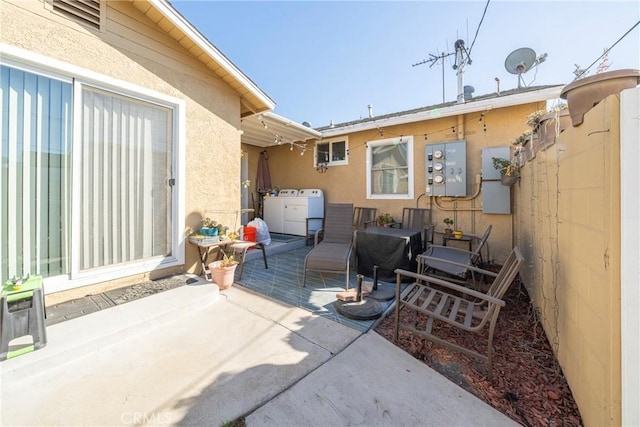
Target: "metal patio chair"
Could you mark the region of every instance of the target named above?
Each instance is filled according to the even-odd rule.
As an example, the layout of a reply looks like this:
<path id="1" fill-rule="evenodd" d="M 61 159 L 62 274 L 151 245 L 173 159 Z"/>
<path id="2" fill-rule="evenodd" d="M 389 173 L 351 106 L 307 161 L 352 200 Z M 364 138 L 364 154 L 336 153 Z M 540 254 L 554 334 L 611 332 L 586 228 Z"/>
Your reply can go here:
<path id="1" fill-rule="evenodd" d="M 431 228 L 431 210 L 424 208 L 411 208 L 405 207 L 403 210 L 403 214 L 401 223 L 392 224 L 394 227 L 398 226 L 404 229 L 412 229 L 421 230 L 422 244 L 422 250 L 424 251 L 427 246 L 427 242 L 432 243 L 433 241 L 433 228 Z"/>
<path id="2" fill-rule="evenodd" d="M 482 277 L 476 278 L 478 273 L 468 267 L 479 266 L 482 261 L 482 250 L 487 245 L 487 241 L 492 229 L 492 225 L 489 225 L 482 236 L 477 239 L 478 242 L 472 252 L 457 248 L 430 244 L 424 253 L 418 256 L 418 273 L 435 275 L 439 272 L 449 275 L 444 279 L 465 283 L 470 277 L 473 288 L 477 288 Z"/>
<path id="3" fill-rule="evenodd" d="M 396 303 L 394 327 L 394 340 L 397 341 L 399 329 L 404 329 L 439 344 L 479 359 L 488 364 L 488 379 L 492 381 L 492 364 L 493 336 L 497 319 L 501 308 L 505 306 L 504 295 L 516 277 L 523 262 L 523 256 L 517 247 L 512 250 L 498 274 L 471 266 L 467 267 L 487 276 L 495 277 L 487 292 L 479 292 L 436 277 L 414 273 L 406 270 L 396 269 L 397 280 L 396 291 Z M 474 350 L 438 337 L 438 329 L 433 327 L 439 323 L 449 325 L 467 332 L 480 333 L 488 322 L 489 325 L 486 355 Z M 404 309 L 414 310 L 427 316 L 426 322 L 420 322 L 412 325 L 400 322 L 400 312 Z M 403 289 L 402 281 L 406 277 L 415 281 Z"/>
<path id="4" fill-rule="evenodd" d="M 353 220 L 353 226 L 354 230 L 362 229 L 376 224 L 377 208 L 361 207 L 354 207 Z"/>

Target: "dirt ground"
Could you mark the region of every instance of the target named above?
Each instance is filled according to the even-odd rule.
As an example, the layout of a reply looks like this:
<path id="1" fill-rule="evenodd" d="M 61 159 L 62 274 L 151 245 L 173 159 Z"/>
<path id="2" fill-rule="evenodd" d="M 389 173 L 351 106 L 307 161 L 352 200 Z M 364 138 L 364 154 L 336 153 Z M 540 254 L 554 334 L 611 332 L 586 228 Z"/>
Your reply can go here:
<path id="1" fill-rule="evenodd" d="M 400 331 L 397 345 L 438 372 L 524 426 L 582 426 L 582 420 L 577 406 L 564 376 L 523 286 L 516 280 L 505 296 L 506 307 L 501 310 L 494 335 L 494 353 L 493 382 L 488 381 L 486 365 L 478 360 L 430 342 L 407 331 Z M 484 335 L 472 334 L 445 326 L 434 329 L 439 335 L 484 352 L 486 348 L 487 326 Z M 395 312 L 391 312 L 374 330 L 393 343 L 393 327 Z M 401 321 L 414 323 L 420 317 L 410 310 L 402 310 Z"/>

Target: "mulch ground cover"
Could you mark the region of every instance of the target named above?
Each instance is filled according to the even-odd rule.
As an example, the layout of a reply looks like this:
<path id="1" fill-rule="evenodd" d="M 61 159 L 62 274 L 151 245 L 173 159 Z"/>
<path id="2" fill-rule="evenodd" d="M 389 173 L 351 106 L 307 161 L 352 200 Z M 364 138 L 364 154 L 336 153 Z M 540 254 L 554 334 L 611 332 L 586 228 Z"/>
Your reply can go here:
<path id="1" fill-rule="evenodd" d="M 582 426 L 582 420 L 573 396 L 524 287 L 517 279 L 505 296 L 506 306 L 501 311 L 494 334 L 493 373 L 493 382 L 488 381 L 486 365 L 479 360 L 440 346 L 407 331 L 400 331 L 398 340 L 395 344 L 449 379 L 522 425 L 529 426 Z M 473 334 L 443 325 L 434 330 L 441 337 L 485 353 L 489 327 L 484 327 L 484 334 Z M 393 343 L 393 327 L 395 312 L 391 312 L 374 330 Z M 401 310 L 401 321 L 409 323 L 424 322 L 423 315 L 411 310 Z"/>

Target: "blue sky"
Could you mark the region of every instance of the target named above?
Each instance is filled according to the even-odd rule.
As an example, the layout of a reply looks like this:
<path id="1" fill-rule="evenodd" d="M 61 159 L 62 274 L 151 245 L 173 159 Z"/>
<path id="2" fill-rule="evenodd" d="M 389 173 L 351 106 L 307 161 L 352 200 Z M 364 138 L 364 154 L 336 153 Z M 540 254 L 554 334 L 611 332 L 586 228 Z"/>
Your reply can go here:
<path id="1" fill-rule="evenodd" d="M 253 81 L 277 103 L 274 112 L 300 123 L 306 121 L 315 127 L 367 117 L 370 103 L 376 116 L 441 103 L 443 98 L 442 63 L 411 66 L 434 55 L 453 52 L 456 39 L 462 39 L 469 48 L 479 27 L 471 52 L 472 64 L 465 67 L 464 84 L 474 86 L 476 96 L 496 92 L 496 77 L 500 79 L 500 90 L 516 89 L 519 79 L 505 70 L 505 58 L 516 49 L 529 46 L 538 55 L 548 53 L 547 60 L 524 75 L 525 85 L 569 84 L 574 78 L 575 63 L 585 69 L 640 20 L 640 1 L 491 1 L 480 24 L 487 1 L 352 1 L 174 1 L 172 5 Z M 612 49 L 608 56 L 609 70 L 640 67 L 640 24 Z M 445 101 L 456 100 L 457 78 L 452 66 L 455 56 L 445 58 L 444 75 Z M 599 60 L 590 70 L 588 75 L 595 74 Z"/>

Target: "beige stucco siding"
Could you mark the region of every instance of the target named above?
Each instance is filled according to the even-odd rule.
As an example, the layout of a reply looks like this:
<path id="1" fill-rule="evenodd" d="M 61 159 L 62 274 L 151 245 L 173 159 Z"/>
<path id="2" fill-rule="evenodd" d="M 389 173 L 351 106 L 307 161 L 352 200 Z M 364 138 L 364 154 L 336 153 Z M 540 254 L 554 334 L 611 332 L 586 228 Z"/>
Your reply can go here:
<path id="1" fill-rule="evenodd" d="M 512 141 L 527 129 L 526 120 L 528 114 L 545 107 L 544 103 L 531 103 L 517 106 L 436 119 L 408 124 L 386 127 L 348 134 L 348 165 L 330 167 L 326 173 L 321 174 L 315 171 L 312 144 L 302 157 L 298 149 L 291 150 L 287 144 L 267 148 L 273 185 L 282 188 L 321 188 L 324 192 L 326 202 L 352 203 L 356 206 L 377 207 L 379 213 L 390 212 L 398 221 L 402 216 L 402 207 L 431 207 L 433 220 L 437 230 L 443 231 L 445 217 L 455 217 L 457 223 L 462 230 L 468 233 L 482 234 L 488 225 L 494 225 L 489 241 L 492 259 L 501 263 L 512 247 L 512 215 L 491 215 L 482 213 L 482 192 L 474 199 L 457 201 L 442 199 L 437 203 L 446 210 L 440 209 L 431 198 L 425 195 L 425 145 L 463 139 L 467 140 L 467 195 L 473 195 L 476 189 L 476 176 L 481 174 L 481 153 L 483 148 L 494 146 L 510 146 Z M 366 142 L 402 136 L 413 136 L 414 164 L 414 198 L 407 200 L 367 200 L 366 195 Z M 483 127 L 486 123 L 487 132 Z"/>
<path id="2" fill-rule="evenodd" d="M 523 167 L 521 186 L 527 190 L 517 194 L 517 207 L 515 225 L 516 239 L 527 260 L 521 274 L 534 303 L 540 310 L 540 318 L 577 402 L 586 425 L 620 425 L 620 246 L 619 101 L 613 95 L 587 113 L 583 124 L 576 128 L 571 127 L 560 134 L 555 145 L 537 153 L 536 158 Z"/>
<path id="3" fill-rule="evenodd" d="M 200 219 L 205 210 L 234 210 L 240 207 L 240 189 L 237 183 L 240 172 L 240 97 L 223 81 L 214 75 L 212 71 L 128 2 L 124 1 L 105 2 L 106 19 L 102 31 L 91 29 L 53 11 L 43 1 L 25 0 L 14 1 L 2 0 L 0 10 L 1 42 L 77 67 L 102 75 L 183 100 L 186 106 L 185 139 L 184 143 L 185 163 L 185 202 L 183 206 L 186 222 L 183 226 L 185 234 L 198 227 Z M 198 268 L 196 250 L 187 243 L 186 248 L 186 266 L 180 268 L 195 272 Z M 235 219 L 235 214 L 218 214 L 219 221 L 232 224 Z"/>

